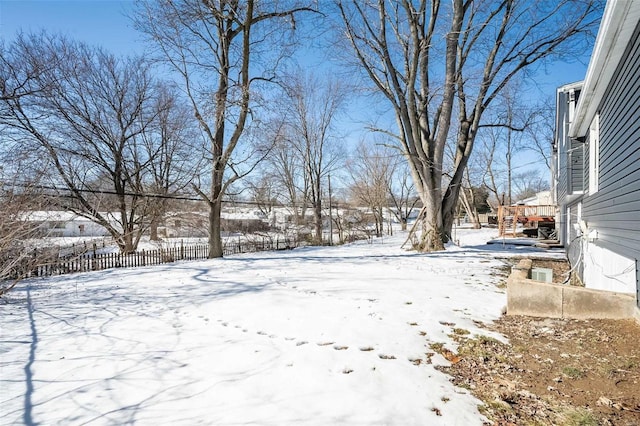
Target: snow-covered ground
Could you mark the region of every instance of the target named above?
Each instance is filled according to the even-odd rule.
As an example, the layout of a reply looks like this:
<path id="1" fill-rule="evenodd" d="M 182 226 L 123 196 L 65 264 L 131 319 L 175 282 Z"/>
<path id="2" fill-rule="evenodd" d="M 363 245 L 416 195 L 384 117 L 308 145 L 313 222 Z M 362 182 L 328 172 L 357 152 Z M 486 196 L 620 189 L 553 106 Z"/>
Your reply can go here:
<path id="1" fill-rule="evenodd" d="M 505 290 L 497 288 L 493 269 L 505 262 L 500 257 L 546 253 L 535 248 L 486 243 L 496 230 L 457 230 L 462 247 L 450 246 L 444 253 L 420 254 L 400 249 L 406 235 L 336 247 L 303 248 L 290 251 L 254 253 L 207 261 L 183 262 L 147 268 L 110 270 L 25 281 L 0 304 L 0 424 L 79 425 L 198 425 L 479 425 L 483 422 L 477 408 L 478 401 L 465 390 L 454 387 L 434 365 L 448 363 L 441 355 L 432 356 L 433 365 L 425 362 L 432 342 L 442 342 L 455 349 L 449 335 L 454 327 L 485 334 L 474 322 L 496 320 L 506 302 Z"/>

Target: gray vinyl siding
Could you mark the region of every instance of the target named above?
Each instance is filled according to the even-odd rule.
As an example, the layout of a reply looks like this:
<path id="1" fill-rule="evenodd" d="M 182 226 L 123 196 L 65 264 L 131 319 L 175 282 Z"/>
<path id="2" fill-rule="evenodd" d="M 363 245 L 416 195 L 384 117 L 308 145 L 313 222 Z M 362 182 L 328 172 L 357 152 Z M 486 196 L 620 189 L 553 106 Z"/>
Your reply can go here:
<path id="1" fill-rule="evenodd" d="M 554 161 L 556 175 L 555 179 L 556 201 L 558 206 L 557 229 L 560 242 L 566 246 L 571 239 L 566 235 L 570 220 L 566 213 L 567 203 L 576 203 L 576 191 L 582 191 L 583 184 L 571 183 L 583 180 L 584 166 L 576 167 L 571 166 L 575 161 L 582 162 L 582 151 L 577 156 L 574 152 L 581 149 L 581 143 L 577 141 L 571 141 L 568 136 L 573 111 L 581 93 L 581 83 L 574 83 L 563 87 L 557 93 L 557 103 L 555 141 L 556 145 L 554 155 L 558 157 Z M 571 194 L 572 201 L 568 200 Z"/>
<path id="2" fill-rule="evenodd" d="M 572 140 L 570 145 L 571 147 L 568 158 L 569 168 L 570 166 L 569 173 L 570 178 L 569 183 L 569 193 L 578 193 L 583 191 L 584 187 L 584 166 L 583 162 L 584 152 L 584 144 L 576 140 Z"/>
<path id="3" fill-rule="evenodd" d="M 557 174 L 557 201 L 559 205 L 565 204 L 566 196 L 583 190 L 583 184 L 580 182 L 583 178 L 582 154 L 581 145 L 578 141 L 572 141 L 566 136 L 569 132 L 570 120 L 570 114 L 569 109 L 574 107 L 569 105 L 570 95 L 568 92 L 558 93 L 558 111 L 556 135 L 558 146 L 557 154 L 559 158 Z M 574 102 L 577 103 L 580 93 L 580 89 L 575 89 L 575 97 Z"/>
<path id="4" fill-rule="evenodd" d="M 598 238 L 595 243 L 612 250 L 628 258 L 640 259 L 640 77 L 640 48 L 639 25 L 636 29 L 631 42 L 599 106 L 600 120 L 600 161 L 599 188 L 597 192 L 584 197 L 583 218 L 588 221 L 590 228 L 598 229 Z M 585 160 L 585 174 L 590 173 L 588 157 Z M 589 180 L 596 177 L 590 176 L 584 179 L 587 190 Z"/>
<path id="5" fill-rule="evenodd" d="M 569 120 L 568 103 L 568 95 L 565 91 L 561 93 L 558 93 L 556 131 L 556 137 L 558 161 L 556 194 L 558 205 L 564 205 L 568 190 L 567 165 L 567 152 L 568 147 L 563 144 L 567 134 L 568 134 Z"/>

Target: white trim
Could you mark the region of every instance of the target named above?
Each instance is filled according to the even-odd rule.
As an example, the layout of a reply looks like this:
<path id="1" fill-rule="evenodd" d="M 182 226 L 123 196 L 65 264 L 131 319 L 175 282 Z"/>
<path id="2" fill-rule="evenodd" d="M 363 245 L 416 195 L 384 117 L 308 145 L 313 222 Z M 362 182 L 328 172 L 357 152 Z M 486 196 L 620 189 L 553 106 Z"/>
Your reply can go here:
<path id="1" fill-rule="evenodd" d="M 558 144 L 557 149 L 560 150 L 564 147 L 565 151 L 568 139 L 569 140 L 567 131 L 568 127 L 572 122 L 574 118 L 576 105 L 575 101 L 571 99 L 572 95 L 575 97 L 575 92 L 582 90 L 584 81 L 580 81 L 560 86 L 556 91 L 556 127 L 555 134 Z M 560 111 L 564 112 L 563 116 L 557 115 Z M 565 105 L 560 105 L 561 100 L 567 104 Z"/>
<path id="2" fill-rule="evenodd" d="M 616 70 L 637 25 L 640 20 L 640 1 L 632 0 L 609 0 L 606 6 L 587 71 L 585 82 L 578 104 L 576 118 L 570 127 L 569 136 L 574 138 L 586 135 L 590 124 L 597 111 L 600 102 Z"/>

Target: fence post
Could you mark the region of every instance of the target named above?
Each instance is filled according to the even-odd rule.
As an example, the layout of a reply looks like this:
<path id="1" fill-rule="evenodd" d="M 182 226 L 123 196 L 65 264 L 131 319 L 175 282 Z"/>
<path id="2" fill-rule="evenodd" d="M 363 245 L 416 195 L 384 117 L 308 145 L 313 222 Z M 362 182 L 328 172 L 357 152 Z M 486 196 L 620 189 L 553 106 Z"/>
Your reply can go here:
<path id="1" fill-rule="evenodd" d="M 97 246 L 95 242 L 93 244 L 93 249 L 92 258 L 91 263 L 92 261 L 92 270 L 96 270 L 97 268 L 96 260 L 97 254 Z"/>
<path id="2" fill-rule="evenodd" d="M 37 249 L 34 248 L 33 255 L 34 269 L 29 273 L 32 275 L 33 275 L 37 276 L 38 272 L 37 267 Z"/>

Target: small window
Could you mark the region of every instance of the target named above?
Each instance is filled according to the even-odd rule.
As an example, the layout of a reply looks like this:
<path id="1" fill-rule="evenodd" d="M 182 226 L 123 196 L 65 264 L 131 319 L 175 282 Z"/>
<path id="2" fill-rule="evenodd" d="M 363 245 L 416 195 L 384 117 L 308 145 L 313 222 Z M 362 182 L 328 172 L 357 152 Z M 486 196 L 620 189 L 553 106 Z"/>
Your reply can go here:
<path id="1" fill-rule="evenodd" d="M 597 113 L 591 123 L 589 131 L 589 194 L 593 194 L 597 192 L 599 188 L 599 136 L 599 113 Z"/>

